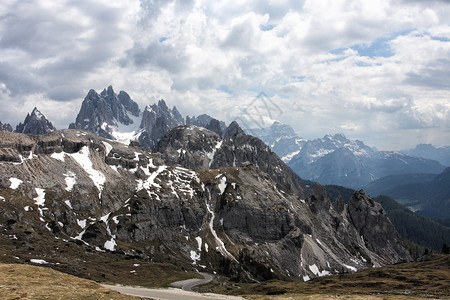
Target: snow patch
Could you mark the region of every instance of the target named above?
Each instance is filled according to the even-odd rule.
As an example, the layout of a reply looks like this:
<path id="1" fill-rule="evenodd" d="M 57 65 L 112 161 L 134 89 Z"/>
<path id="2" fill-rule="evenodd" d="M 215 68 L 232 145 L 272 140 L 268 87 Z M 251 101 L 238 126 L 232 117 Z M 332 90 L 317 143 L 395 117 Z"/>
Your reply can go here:
<path id="1" fill-rule="evenodd" d="M 190 256 L 193 261 L 193 264 L 196 264 L 197 261 L 201 259 L 199 258 L 201 258 L 199 254 L 195 253 L 197 252 L 193 250 L 190 251 Z"/>
<path id="2" fill-rule="evenodd" d="M 105 242 L 104 247 L 106 249 L 111 251 L 115 251 L 115 247 L 117 246 L 116 242 L 114 238 L 111 238 L 111 240 Z"/>
<path id="3" fill-rule="evenodd" d="M 213 149 L 212 152 L 206 153 L 206 155 L 210 161 L 209 164 L 209 166 L 210 168 L 213 162 L 213 159 L 216 151 L 221 148 L 223 142 L 222 140 L 218 142 Z"/>
<path id="4" fill-rule="evenodd" d="M 8 180 L 11 182 L 10 188 L 12 189 L 16 189 L 20 186 L 19 185 L 23 183 L 23 181 L 17 178 L 16 178 L 13 177 Z"/>
<path id="5" fill-rule="evenodd" d="M 317 276 L 325 276 L 330 274 L 330 272 L 325 270 L 324 270 L 321 272 L 320 272 L 318 267 L 314 264 L 309 266 L 310 271 Z"/>
<path id="6" fill-rule="evenodd" d="M 50 157 L 51 157 L 62 162 L 66 161 L 65 160 L 65 152 L 63 152 L 57 153 L 55 152 L 51 154 Z"/>
<path id="7" fill-rule="evenodd" d="M 293 152 L 281 158 L 283 162 L 287 164 L 293 157 L 299 153 L 300 153 L 300 150 Z"/>
<path id="8" fill-rule="evenodd" d="M 62 175 L 66 176 L 65 178 L 66 186 L 65 190 L 70 192 L 71 190 L 72 192 L 73 187 L 76 183 L 76 174 L 70 171 L 65 174 Z"/>
<path id="9" fill-rule="evenodd" d="M 357 271 L 357 268 L 344 264 L 343 265 L 343 266 L 352 271 L 355 272 Z"/>
<path id="10" fill-rule="evenodd" d="M 209 225 L 210 230 L 216 241 L 217 246 L 216 249 L 218 249 L 222 254 L 223 255 L 227 256 L 233 260 L 237 263 L 239 262 L 236 259 L 226 248 L 223 241 L 218 237 L 217 233 L 214 229 L 213 227 L 213 223 L 215 218 L 215 214 L 214 213 L 211 209 L 209 203 L 206 203 L 206 205 L 208 212 L 212 215 L 210 220 Z"/>
<path id="11" fill-rule="evenodd" d="M 86 227 L 87 221 L 86 219 L 82 220 L 78 220 L 77 218 L 77 223 L 79 226 L 80 227 L 83 229 Z"/>
<path id="12" fill-rule="evenodd" d="M 303 276 L 303 281 L 305 281 L 305 282 L 310 280 L 310 278 L 307 274 L 306 276 Z"/>
<path id="13" fill-rule="evenodd" d="M 110 144 L 104 141 L 101 142 L 104 144 L 104 145 L 106 149 L 106 151 L 105 155 L 108 156 L 111 151 L 113 148 L 114 147 Z"/>
<path id="14" fill-rule="evenodd" d="M 37 197 L 33 198 L 35 201 L 36 205 L 40 206 L 44 206 L 45 200 L 45 190 L 41 188 L 35 188 L 35 190 L 38 195 Z"/>
<path id="15" fill-rule="evenodd" d="M 84 146 L 80 151 L 76 153 L 68 154 L 69 155 L 84 169 L 91 179 L 99 191 L 99 197 L 100 199 L 101 195 L 106 178 L 104 174 L 99 171 L 98 171 L 93 168 L 93 164 L 89 156 L 89 148 L 88 146 Z"/>
<path id="16" fill-rule="evenodd" d="M 225 176 L 223 176 L 220 180 L 219 184 L 218 185 L 219 189 L 222 195 L 224 193 L 226 186 L 226 180 L 227 180 Z"/>
<path id="17" fill-rule="evenodd" d="M 198 244 L 198 250 L 201 251 L 202 242 L 202 238 L 201 237 L 197 237 L 195 238 Z"/>
<path id="18" fill-rule="evenodd" d="M 70 200 L 66 200 L 64 201 L 67 206 L 71 209 L 72 209 L 72 206 Z"/>
<path id="19" fill-rule="evenodd" d="M 37 264 L 48 264 L 48 262 L 42 259 L 30 259 L 30 262 Z"/>

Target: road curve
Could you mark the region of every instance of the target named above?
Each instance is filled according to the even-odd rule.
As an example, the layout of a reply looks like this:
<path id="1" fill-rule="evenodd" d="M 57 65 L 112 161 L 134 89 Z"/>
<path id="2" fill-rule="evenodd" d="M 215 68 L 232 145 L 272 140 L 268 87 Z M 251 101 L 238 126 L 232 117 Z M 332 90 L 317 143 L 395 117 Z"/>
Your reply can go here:
<path id="1" fill-rule="evenodd" d="M 186 291 L 179 289 L 172 288 L 168 289 L 151 289 L 138 287 L 134 287 L 115 285 L 108 285 L 102 284 L 103 287 L 113 290 L 117 291 L 123 294 L 145 298 L 163 300 L 245 300 L 241 297 L 231 296 L 216 294 L 207 293 L 209 294 L 201 294 L 199 293 Z"/>
<path id="2" fill-rule="evenodd" d="M 209 283 L 214 278 L 213 275 L 207 273 L 199 272 L 204 278 L 205 279 L 190 279 L 181 281 L 173 282 L 171 285 L 172 287 L 179 288 L 185 291 L 192 291 L 193 287 Z"/>

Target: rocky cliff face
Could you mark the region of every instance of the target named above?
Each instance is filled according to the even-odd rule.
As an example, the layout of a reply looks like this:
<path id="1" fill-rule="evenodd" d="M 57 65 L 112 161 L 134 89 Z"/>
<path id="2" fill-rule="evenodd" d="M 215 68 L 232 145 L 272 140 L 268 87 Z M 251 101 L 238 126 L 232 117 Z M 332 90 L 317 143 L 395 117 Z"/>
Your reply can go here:
<path id="1" fill-rule="evenodd" d="M 90 90 L 83 102 L 80 111 L 77 116 L 75 123 L 70 124 L 69 128 L 87 130 L 105 138 L 119 140 L 128 143 L 133 139 L 138 132 L 139 127 L 138 120 L 140 116 L 140 111 L 137 103 L 132 100 L 128 94 L 122 91 L 117 95 L 111 86 L 110 86 L 99 94 L 95 90 Z"/>
<path id="2" fill-rule="evenodd" d="M 7 123 L 5 124 L 3 124 L 0 120 L 0 131 L 7 131 L 12 132 L 13 130 L 11 125 Z"/>
<path id="3" fill-rule="evenodd" d="M 193 125 L 206 128 L 216 133 L 221 136 L 222 136 L 226 128 L 226 124 L 222 121 L 217 120 L 206 114 L 203 114 L 196 117 L 196 116 L 191 117 L 187 116 L 185 124 L 188 125 Z"/>
<path id="4" fill-rule="evenodd" d="M 139 137 L 139 141 L 143 147 L 152 149 L 155 148 L 156 144 L 164 135 L 167 131 L 173 128 L 185 124 L 178 110 L 174 106 L 172 110 L 168 108 L 164 100 L 159 100 L 158 104 L 154 104 L 145 108 L 142 118 L 140 127 L 143 132 Z"/>
<path id="5" fill-rule="evenodd" d="M 26 119 L 25 117 L 24 123 L 20 123 L 16 127 L 15 132 L 21 133 L 40 134 L 46 134 L 55 131 L 56 129 L 50 121 L 35 107 L 31 114 L 27 114 Z"/>
<path id="6" fill-rule="evenodd" d="M 142 112 L 136 102 L 134 102 L 126 92 L 121 91 L 117 95 L 111 86 L 110 86 L 99 94 L 95 90 L 90 90 L 83 102 L 75 123 L 70 124 L 69 129 L 79 129 L 89 131 L 106 138 L 119 141 L 127 145 L 134 141 L 139 141 L 144 148 L 153 149 L 157 143 L 167 131 L 177 126 L 183 125 L 185 121 L 176 108 L 169 109 L 164 100 L 159 100 L 157 104 L 149 105 Z"/>
<path id="7" fill-rule="evenodd" d="M 35 243 L 46 243 L 53 238 L 79 242 L 80 251 L 108 251 L 124 253 L 158 262 L 166 262 L 230 276 L 236 280 L 247 281 L 295 276 L 307 280 L 313 277 L 393 263 L 410 258 L 398 235 L 380 207 L 362 192 L 357 193 L 349 204 L 331 205 L 325 190 L 319 185 L 311 189 L 302 183 L 261 140 L 239 133 L 224 139 L 215 133 L 195 126 L 187 126 L 170 130 L 157 146 L 158 153 L 149 153 L 141 148 L 106 140 L 87 131 L 65 130 L 39 136 L 0 132 L 0 223 L 4 230 L 0 233 L 6 238 L 24 239 L 32 235 Z M 63 260 L 64 253 L 50 252 L 45 254 Z"/>

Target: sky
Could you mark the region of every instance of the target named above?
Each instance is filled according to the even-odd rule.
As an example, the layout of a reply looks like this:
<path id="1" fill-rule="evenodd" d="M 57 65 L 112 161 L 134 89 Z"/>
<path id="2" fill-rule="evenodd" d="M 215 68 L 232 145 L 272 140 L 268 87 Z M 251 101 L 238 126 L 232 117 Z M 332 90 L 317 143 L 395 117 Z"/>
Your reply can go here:
<path id="1" fill-rule="evenodd" d="M 292 126 L 301 137 L 309 139 L 318 138 L 327 134 L 342 133 L 351 139 L 357 139 L 383 150 L 397 150 L 411 148 L 420 143 L 431 143 L 435 145 L 450 145 L 450 1 L 414 0 L 357 0 L 255 1 L 77 0 L 2 0 L 0 6 L 0 121 L 16 126 L 36 106 L 59 129 L 67 128 L 75 119 L 84 98 L 90 89 L 100 92 L 111 84 L 116 92 L 124 89 L 142 108 L 163 98 L 170 107 L 175 105 L 183 116 L 206 113 L 227 123 L 236 120 L 244 127 L 265 127 L 277 120 Z"/>

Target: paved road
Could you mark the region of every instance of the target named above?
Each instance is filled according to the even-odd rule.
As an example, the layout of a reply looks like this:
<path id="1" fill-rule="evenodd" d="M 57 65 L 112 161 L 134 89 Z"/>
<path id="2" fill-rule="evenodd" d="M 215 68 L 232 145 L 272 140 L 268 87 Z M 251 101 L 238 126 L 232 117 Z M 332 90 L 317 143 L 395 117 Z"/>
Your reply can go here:
<path id="1" fill-rule="evenodd" d="M 193 287 L 201 285 L 206 284 L 212 281 L 213 277 L 213 275 L 206 273 L 201 272 L 198 274 L 200 274 L 205 278 L 203 279 L 190 279 L 181 281 L 173 282 L 171 286 L 176 288 L 180 288 L 185 291 L 192 291 Z"/>
<path id="2" fill-rule="evenodd" d="M 245 300 L 240 297 L 228 296 L 217 294 L 203 294 L 192 292 L 186 291 L 179 289 L 174 288 L 168 289 L 152 289 L 136 287 L 105 285 L 102 284 L 103 287 L 117 291 L 123 294 L 140 297 L 153 299 L 170 300 Z"/>
<path id="3" fill-rule="evenodd" d="M 213 275 L 206 273 L 200 273 L 205 279 L 190 279 L 172 283 L 171 286 L 176 288 L 164 289 L 151 289 L 138 287 L 103 285 L 102 286 L 106 288 L 115 290 L 123 294 L 132 295 L 130 296 L 147 297 L 152 299 L 171 300 L 241 300 L 244 298 L 210 293 L 201 294 L 192 291 L 192 288 L 196 286 L 208 283 L 213 279 Z"/>

